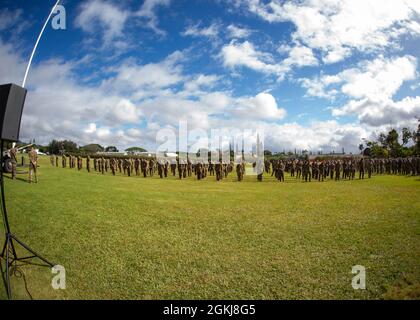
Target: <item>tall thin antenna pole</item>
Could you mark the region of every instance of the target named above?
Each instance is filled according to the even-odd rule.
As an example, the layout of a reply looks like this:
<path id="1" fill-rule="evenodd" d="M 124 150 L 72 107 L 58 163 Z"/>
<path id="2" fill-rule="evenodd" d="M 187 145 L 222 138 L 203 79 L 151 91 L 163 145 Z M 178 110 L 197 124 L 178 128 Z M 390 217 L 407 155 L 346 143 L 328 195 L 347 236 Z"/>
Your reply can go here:
<path id="1" fill-rule="evenodd" d="M 39 42 L 48 23 L 51 17 L 54 12 L 60 1 L 61 0 L 57 0 L 56 4 L 55 4 L 50 13 L 47 19 L 44 24 L 42 29 L 39 35 L 35 45 L 32 51 L 28 64 L 26 69 L 24 78 L 22 83 L 22 87 L 25 87 L 26 82 L 28 74 L 32 61 L 33 58 Z"/>

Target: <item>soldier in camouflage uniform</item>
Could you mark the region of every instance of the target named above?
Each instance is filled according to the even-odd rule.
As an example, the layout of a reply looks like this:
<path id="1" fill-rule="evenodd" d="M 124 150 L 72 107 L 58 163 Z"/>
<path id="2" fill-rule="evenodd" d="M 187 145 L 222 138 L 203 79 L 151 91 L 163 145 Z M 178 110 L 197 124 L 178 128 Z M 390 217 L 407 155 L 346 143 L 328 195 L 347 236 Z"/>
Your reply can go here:
<path id="1" fill-rule="evenodd" d="M 111 158 L 110 161 L 110 168 L 113 176 L 115 176 L 117 164 L 117 162 L 115 158 Z"/>
<path id="2" fill-rule="evenodd" d="M 137 176 L 141 175 L 140 174 L 140 160 L 139 158 L 135 158 L 134 163 L 134 167 L 136 175 Z"/>
<path id="3" fill-rule="evenodd" d="M 148 177 L 147 176 L 147 165 L 148 167 L 147 160 L 145 159 L 141 159 L 141 170 L 144 178 Z"/>
<path id="4" fill-rule="evenodd" d="M 33 175 L 35 176 L 35 180 L 36 184 L 38 182 L 37 175 L 37 166 L 38 156 L 36 150 L 32 147 L 31 146 L 31 150 L 29 153 L 29 183 L 32 183 L 33 181 Z"/>
<path id="5" fill-rule="evenodd" d="M 338 159 L 335 163 L 334 169 L 335 173 L 335 179 L 336 181 L 340 180 L 341 164 L 339 160 Z"/>
<path id="6" fill-rule="evenodd" d="M 302 165 L 302 176 L 304 181 L 307 182 L 308 182 L 309 179 L 309 183 L 311 180 L 310 164 L 308 160 L 305 160 Z"/>
<path id="7" fill-rule="evenodd" d="M 77 156 L 77 167 L 79 171 L 82 169 L 82 158 L 79 156 Z"/>
<path id="8" fill-rule="evenodd" d="M 149 174 L 152 178 L 154 174 L 155 164 L 153 159 L 150 159 L 149 162 Z"/>
<path id="9" fill-rule="evenodd" d="M 164 169 L 163 167 L 164 173 L 164 177 L 167 178 L 168 176 L 169 167 L 169 163 L 170 162 L 166 161 L 164 163 Z"/>
<path id="10" fill-rule="evenodd" d="M 157 163 L 158 174 L 161 179 L 163 178 L 164 164 L 163 166 L 162 160 L 158 160 Z"/>
<path id="11" fill-rule="evenodd" d="M 66 168 L 66 157 L 63 153 L 62 158 L 62 168 Z"/>
<path id="12" fill-rule="evenodd" d="M 90 164 L 90 157 L 91 156 L 87 155 L 86 160 L 86 168 L 88 172 L 89 174 L 91 169 Z"/>
<path id="13" fill-rule="evenodd" d="M 222 171 L 222 165 L 219 160 L 215 165 L 216 179 L 218 181 L 219 181 L 223 178 Z"/>
<path id="14" fill-rule="evenodd" d="M 301 178 L 302 170 L 302 163 L 299 159 L 296 164 L 296 179 L 300 179 Z"/>
<path id="15" fill-rule="evenodd" d="M 236 170 L 238 181 L 242 181 L 243 179 L 244 174 L 244 170 L 243 170 L 244 168 L 242 164 L 240 163 L 239 162 L 236 166 Z"/>
<path id="16" fill-rule="evenodd" d="M 17 162 L 17 155 L 18 151 L 13 142 L 12 148 L 9 151 L 9 153 L 11 161 L 12 169 L 12 179 L 14 179 L 16 178 Z M 3 152 L 3 150 L 0 151 Z M 1 171 L 1 167 L 0 169 Z"/>
<path id="17" fill-rule="evenodd" d="M 358 165 L 359 173 L 359 180 L 362 179 L 364 179 L 365 169 L 365 162 L 364 158 L 361 158 L 359 161 Z"/>
<path id="18" fill-rule="evenodd" d="M 130 159 L 124 158 L 123 160 L 123 164 L 124 174 L 125 172 L 128 176 L 129 178 L 131 175 L 131 164 L 129 160 Z"/>

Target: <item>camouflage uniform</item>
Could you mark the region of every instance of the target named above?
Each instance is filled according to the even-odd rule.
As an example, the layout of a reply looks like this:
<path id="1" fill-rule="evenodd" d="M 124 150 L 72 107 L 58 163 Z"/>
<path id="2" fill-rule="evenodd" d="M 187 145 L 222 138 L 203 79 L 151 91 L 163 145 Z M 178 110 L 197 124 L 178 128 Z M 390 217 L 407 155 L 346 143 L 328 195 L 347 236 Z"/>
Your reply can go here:
<path id="1" fill-rule="evenodd" d="M 11 158 L 12 172 L 12 179 L 15 179 L 16 177 L 17 158 L 17 152 L 18 152 L 17 148 L 13 147 L 9 150 L 10 158 Z M 1 152 L 3 152 L 2 149 Z M 1 167 L 0 169 L 1 171 Z"/>
<path id="2" fill-rule="evenodd" d="M 38 182 L 37 177 L 37 164 L 38 156 L 36 151 L 32 148 L 32 149 L 29 153 L 29 183 L 30 183 L 34 182 L 32 180 L 33 175 L 35 175 L 35 182 Z"/>

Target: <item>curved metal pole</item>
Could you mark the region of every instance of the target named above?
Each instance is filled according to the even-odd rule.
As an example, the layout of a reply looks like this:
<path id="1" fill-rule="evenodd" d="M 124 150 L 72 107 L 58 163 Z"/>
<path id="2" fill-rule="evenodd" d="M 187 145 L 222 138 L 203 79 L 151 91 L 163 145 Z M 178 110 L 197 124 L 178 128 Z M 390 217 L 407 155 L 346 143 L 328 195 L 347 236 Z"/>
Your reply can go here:
<path id="1" fill-rule="evenodd" d="M 22 84 L 22 87 L 25 87 L 26 82 L 28 74 L 32 61 L 33 58 L 39 42 L 46 27 L 53 13 L 58 5 L 60 1 L 61 0 L 57 0 L 56 4 L 55 4 L 50 13 L 47 19 L 44 24 L 42 29 L 39 35 L 35 45 L 33 49 L 27 66 Z"/>

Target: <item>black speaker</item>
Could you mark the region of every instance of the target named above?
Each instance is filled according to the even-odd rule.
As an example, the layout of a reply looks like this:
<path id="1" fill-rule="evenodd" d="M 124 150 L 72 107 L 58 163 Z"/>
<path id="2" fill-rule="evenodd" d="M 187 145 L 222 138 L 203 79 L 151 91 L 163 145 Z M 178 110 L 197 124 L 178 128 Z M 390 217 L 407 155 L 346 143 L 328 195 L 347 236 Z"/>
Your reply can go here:
<path id="1" fill-rule="evenodd" d="M 27 92 L 27 90 L 15 84 L 7 84 L 3 85 L 0 85 L 0 132 L 2 140 L 11 141 L 18 141 L 19 137 L 20 127 L 22 114 Z"/>

